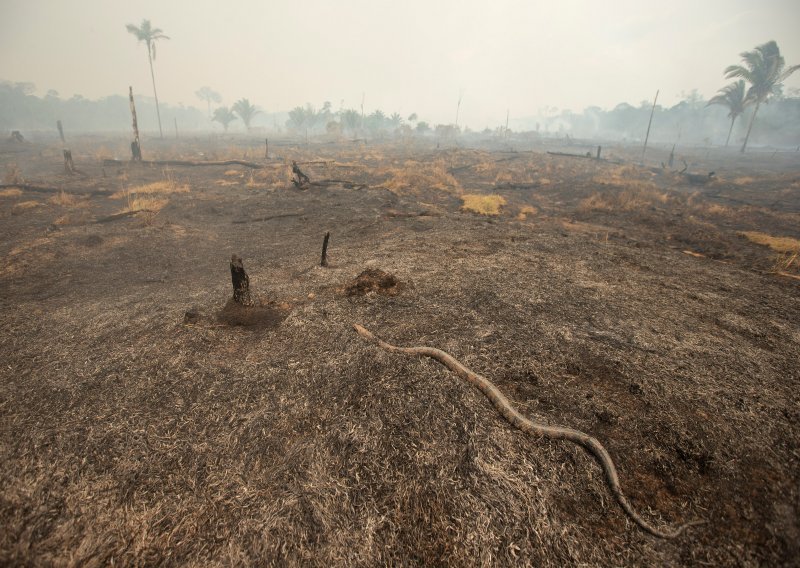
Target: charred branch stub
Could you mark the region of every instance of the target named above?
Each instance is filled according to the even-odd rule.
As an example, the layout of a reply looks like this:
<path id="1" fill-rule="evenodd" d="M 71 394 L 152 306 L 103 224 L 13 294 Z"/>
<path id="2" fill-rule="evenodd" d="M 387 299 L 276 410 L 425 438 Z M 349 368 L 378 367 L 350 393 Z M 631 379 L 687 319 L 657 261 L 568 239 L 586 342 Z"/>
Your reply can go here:
<path id="1" fill-rule="evenodd" d="M 63 130 L 63 128 L 61 120 L 57 120 L 57 127 L 59 134 L 62 143 L 65 143 L 65 138 Z"/>
<path id="2" fill-rule="evenodd" d="M 292 180 L 293 184 L 300 189 L 305 189 L 311 184 L 309 177 L 303 172 L 299 168 L 296 162 L 294 160 L 292 163 L 292 174 L 293 172 Z"/>
<path id="3" fill-rule="evenodd" d="M 249 278 L 243 266 L 243 262 L 241 258 L 234 254 L 231 258 L 230 266 L 231 272 L 233 291 L 233 300 L 237 303 L 243 306 L 253 306 L 254 303 L 249 290 Z"/>
<path id="4" fill-rule="evenodd" d="M 67 149 L 64 149 L 63 152 L 64 161 L 64 165 L 66 173 L 71 174 L 75 173 L 75 169 L 73 160 L 71 150 Z"/>
<path id="5" fill-rule="evenodd" d="M 21 131 L 14 130 L 15 131 L 12 131 L 9 140 L 15 142 L 24 142 L 25 140 L 24 136 L 19 132 Z"/>
<path id="6" fill-rule="evenodd" d="M 330 232 L 326 232 L 323 242 L 321 261 L 320 265 L 323 267 L 327 267 L 328 265 L 327 254 L 327 250 L 330 236 Z"/>

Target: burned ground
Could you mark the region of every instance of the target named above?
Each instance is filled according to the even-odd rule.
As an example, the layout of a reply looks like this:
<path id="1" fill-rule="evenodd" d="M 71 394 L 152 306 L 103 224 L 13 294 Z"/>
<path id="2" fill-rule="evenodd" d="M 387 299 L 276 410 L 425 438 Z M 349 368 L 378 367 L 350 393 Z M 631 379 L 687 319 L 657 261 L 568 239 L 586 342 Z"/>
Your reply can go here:
<path id="1" fill-rule="evenodd" d="M 800 167 L 795 154 L 741 156 L 701 150 L 686 158 L 692 173 L 717 172 L 702 186 L 679 174 L 633 166 L 636 149 L 610 148 L 603 153 L 617 163 L 547 155 L 542 147 L 438 149 L 420 144 L 279 146 L 264 170 L 101 165 L 125 141 L 86 139 L 72 151 L 82 176 L 60 174 L 60 149 L 46 143 L 2 147 L 7 183 L 57 189 L 53 192 L 8 186 L 0 191 L 0 276 L 2 380 L 0 384 L 0 562 L 21 565 L 193 564 L 341 564 L 724 565 L 793 564 L 798 556 L 800 295 L 799 266 L 790 256 L 753 241 L 745 232 L 800 239 Z M 705 519 L 673 542 L 654 539 L 629 522 L 607 488 L 602 471 L 589 454 L 572 444 L 526 437 L 506 423 L 479 392 L 433 361 L 386 353 L 354 334 L 353 322 L 398 345 L 435 345 L 493 381 L 527 417 L 592 433 L 604 443 L 617 463 L 623 488 L 640 514 L 660 527 Z M 234 325 L 220 316 L 230 298 L 230 254 L 241 256 L 267 317 L 260 325 Z M 255 158 L 259 149 L 188 141 L 151 149 L 159 158 Z M 359 275 L 389 273 L 403 286 L 391 294 L 346 292 Z M 460 208 L 465 194 L 500 195 L 505 202 L 498 217 L 475 214 Z M 299 190 L 288 181 L 293 159 L 313 180 L 347 180 Z M 331 231 L 328 269 L 317 266 L 324 232 Z"/>

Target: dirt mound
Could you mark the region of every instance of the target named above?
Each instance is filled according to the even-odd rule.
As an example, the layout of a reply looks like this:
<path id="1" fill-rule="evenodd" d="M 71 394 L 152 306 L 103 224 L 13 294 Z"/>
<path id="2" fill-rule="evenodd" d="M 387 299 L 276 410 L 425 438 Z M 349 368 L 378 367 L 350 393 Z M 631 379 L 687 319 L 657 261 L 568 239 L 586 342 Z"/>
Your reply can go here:
<path id="1" fill-rule="evenodd" d="M 377 269 L 366 269 L 349 284 L 345 287 L 345 294 L 348 296 L 362 296 L 372 292 L 393 296 L 398 294 L 402 290 L 403 285 L 397 277 L 390 273 Z"/>
<path id="2" fill-rule="evenodd" d="M 244 306 L 234 301 L 232 297 L 217 315 L 217 320 L 221 323 L 231 326 L 239 326 L 251 329 L 271 329 L 276 327 L 288 316 L 288 309 L 282 309 L 282 307 L 271 303 L 256 302 L 254 306 Z"/>

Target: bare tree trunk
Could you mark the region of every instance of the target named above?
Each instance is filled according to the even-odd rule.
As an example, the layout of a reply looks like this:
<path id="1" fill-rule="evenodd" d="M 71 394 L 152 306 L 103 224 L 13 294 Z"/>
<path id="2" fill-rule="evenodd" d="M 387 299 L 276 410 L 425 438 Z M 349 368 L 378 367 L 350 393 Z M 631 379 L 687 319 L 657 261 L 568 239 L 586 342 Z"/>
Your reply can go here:
<path id="1" fill-rule="evenodd" d="M 659 92 L 659 90 L 657 90 L 651 112 L 645 139 L 641 161 L 644 162 L 645 155 L 647 147 L 652 120 Z"/>
<path id="2" fill-rule="evenodd" d="M 758 101 L 755 107 L 748 129 L 743 145 L 741 149 L 741 153 L 745 152 L 749 139 L 754 122 L 757 112 L 760 106 L 760 101 Z"/>
<path id="3" fill-rule="evenodd" d="M 129 88 L 129 100 L 132 119 L 132 124 L 134 135 L 134 139 L 131 144 L 132 156 L 132 161 L 141 161 L 142 159 L 138 126 L 136 111 L 132 90 L 132 85 Z"/>
<path id="4" fill-rule="evenodd" d="M 729 133 L 727 137 L 725 147 L 727 148 L 729 144 L 729 142 L 736 117 L 735 116 L 732 118 L 731 125 L 729 131 Z"/>
<path id="5" fill-rule="evenodd" d="M 157 94 L 156 90 L 156 86 L 152 61 L 152 55 L 150 43 L 148 42 L 147 46 L 148 48 L 148 54 L 152 80 L 158 120 L 159 126 L 160 136 L 163 140 L 163 133 L 160 116 L 160 112 Z"/>

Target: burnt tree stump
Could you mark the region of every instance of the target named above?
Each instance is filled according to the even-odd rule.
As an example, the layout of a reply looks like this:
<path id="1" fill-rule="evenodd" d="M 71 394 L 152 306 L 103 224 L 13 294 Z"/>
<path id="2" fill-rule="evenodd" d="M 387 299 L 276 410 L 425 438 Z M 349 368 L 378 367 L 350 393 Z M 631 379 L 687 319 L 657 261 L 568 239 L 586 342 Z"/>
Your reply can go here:
<path id="1" fill-rule="evenodd" d="M 330 236 L 330 232 L 326 232 L 324 237 L 322 251 L 320 267 L 328 267 L 327 250 Z"/>
<path id="2" fill-rule="evenodd" d="M 254 305 L 254 303 L 249 288 L 249 278 L 243 266 L 243 262 L 241 258 L 234 254 L 231 258 L 230 266 L 231 272 L 233 291 L 233 300 L 240 305 L 249 307 Z"/>
<path id="3" fill-rule="evenodd" d="M 69 174 L 75 173 L 75 169 L 72 155 L 70 149 L 64 149 L 63 152 L 65 172 Z"/>
<path id="4" fill-rule="evenodd" d="M 295 186 L 300 189 L 306 189 L 310 184 L 310 178 L 300 169 L 294 160 L 292 163 L 292 181 Z"/>

